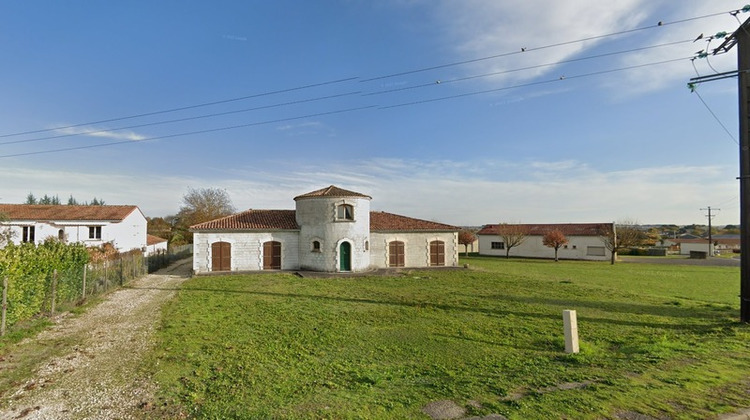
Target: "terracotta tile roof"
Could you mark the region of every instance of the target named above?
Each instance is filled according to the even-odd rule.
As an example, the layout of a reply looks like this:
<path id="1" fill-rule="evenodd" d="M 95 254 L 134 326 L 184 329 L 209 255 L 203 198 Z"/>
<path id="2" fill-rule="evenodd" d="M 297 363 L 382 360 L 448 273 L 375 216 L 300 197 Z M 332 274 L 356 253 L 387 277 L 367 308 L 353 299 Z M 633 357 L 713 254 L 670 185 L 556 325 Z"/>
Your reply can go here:
<path id="1" fill-rule="evenodd" d="M 147 245 L 154 245 L 159 243 L 168 242 L 168 240 L 154 235 L 148 234 L 147 235 Z"/>
<path id="2" fill-rule="evenodd" d="M 296 221 L 295 210 L 253 210 L 251 209 L 246 211 L 214 220 L 194 225 L 190 227 L 190 231 L 222 230 L 298 230 L 299 228 Z"/>
<path id="3" fill-rule="evenodd" d="M 37 205 L 15 204 L 0 204 L 0 213 L 6 215 L 11 221 L 16 220 L 49 221 L 121 221 L 134 211 L 139 211 L 137 206 L 129 205 L 112 205 L 94 206 L 72 205 Z"/>
<path id="4" fill-rule="evenodd" d="M 331 186 L 304 194 L 298 196 L 294 198 L 295 201 L 299 199 L 309 198 L 328 197 L 355 197 L 366 198 L 371 199 L 371 197 L 363 194 L 347 190 L 331 185 Z"/>
<path id="5" fill-rule="evenodd" d="M 295 215 L 295 210 L 248 210 L 244 212 L 207 222 L 191 226 L 190 231 L 233 230 L 299 230 Z M 454 226 L 402 216 L 384 212 L 370 212 L 370 225 L 371 231 L 456 231 L 461 230 Z"/>
<path id="6" fill-rule="evenodd" d="M 370 229 L 372 232 L 383 231 L 459 231 L 461 228 L 445 224 L 407 217 L 385 212 L 376 212 L 374 211 L 370 213 Z"/>
<path id="7" fill-rule="evenodd" d="M 559 229 L 565 236 L 599 236 L 602 228 L 611 227 L 612 223 L 570 223 L 568 224 L 514 224 L 510 226 L 519 226 L 525 229 L 527 235 L 534 236 L 541 236 L 554 229 Z M 476 235 L 498 235 L 498 224 L 490 224 L 483 227 Z"/>

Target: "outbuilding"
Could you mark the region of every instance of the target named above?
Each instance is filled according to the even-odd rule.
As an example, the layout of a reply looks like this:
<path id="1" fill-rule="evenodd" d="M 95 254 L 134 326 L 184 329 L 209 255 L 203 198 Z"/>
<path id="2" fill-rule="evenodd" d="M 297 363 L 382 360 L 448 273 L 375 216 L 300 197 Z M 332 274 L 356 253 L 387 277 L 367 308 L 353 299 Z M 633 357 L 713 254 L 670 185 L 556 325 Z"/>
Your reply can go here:
<path id="1" fill-rule="evenodd" d="M 328 272 L 362 272 L 378 268 L 399 267 L 419 267 L 458 266 L 458 228 L 450 225 L 382 212 L 370 211 L 371 196 L 332 186 L 297 196 L 294 210 L 249 210 L 226 217 L 192 226 L 194 248 L 193 268 L 196 273 L 219 271 L 298 270 Z"/>
<path id="2" fill-rule="evenodd" d="M 510 257 L 543 258 L 554 258 L 554 250 L 544 245 L 543 240 L 544 235 L 553 230 L 559 230 L 569 241 L 559 249 L 559 259 L 596 260 L 606 261 L 611 259 L 612 253 L 606 245 L 604 238 L 607 232 L 614 232 L 614 223 L 569 223 L 567 224 L 508 224 L 504 225 L 494 224 L 485 225 L 477 234 L 479 241 L 479 254 L 491 256 L 506 256 L 506 251 Z M 511 231 L 520 233 L 523 238 L 520 244 L 511 247 L 508 253 L 508 246 L 501 232 L 501 226 L 510 227 Z"/>

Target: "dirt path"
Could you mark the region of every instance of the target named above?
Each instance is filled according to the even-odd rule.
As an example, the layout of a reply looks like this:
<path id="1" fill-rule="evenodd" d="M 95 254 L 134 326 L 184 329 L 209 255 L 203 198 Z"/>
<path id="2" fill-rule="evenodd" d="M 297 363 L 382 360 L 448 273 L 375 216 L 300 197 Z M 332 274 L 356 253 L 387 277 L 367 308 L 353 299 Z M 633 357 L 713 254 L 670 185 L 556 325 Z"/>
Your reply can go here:
<path id="1" fill-rule="evenodd" d="M 55 348 L 56 357 L 42 357 L 32 369 L 32 374 L 24 384 L 0 397 L 0 419 L 129 419 L 142 418 L 153 404 L 155 385 L 137 369 L 143 356 L 153 344 L 153 335 L 162 305 L 175 295 L 175 289 L 190 275 L 190 260 L 182 260 L 169 267 L 130 283 L 127 288 L 113 292 L 106 300 L 79 317 L 62 317 L 53 327 L 34 338 L 18 344 L 0 360 L 0 376 L 4 370 L 18 368 L 25 358 L 32 359 L 44 348 Z"/>

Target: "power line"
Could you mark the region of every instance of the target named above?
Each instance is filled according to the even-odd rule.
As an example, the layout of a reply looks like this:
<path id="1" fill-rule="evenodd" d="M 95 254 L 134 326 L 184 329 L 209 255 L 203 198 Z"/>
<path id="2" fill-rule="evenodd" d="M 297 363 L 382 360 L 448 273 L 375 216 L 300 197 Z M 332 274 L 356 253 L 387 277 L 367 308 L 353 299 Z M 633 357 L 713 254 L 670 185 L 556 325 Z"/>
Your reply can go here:
<path id="1" fill-rule="evenodd" d="M 111 146 L 122 144 L 131 144 L 162 139 L 180 137 L 197 134 L 203 134 L 261 125 L 290 121 L 301 119 L 337 114 L 362 110 L 375 107 L 373 106 L 362 106 L 364 107 L 351 108 L 305 115 L 280 119 L 271 120 L 211 129 L 202 130 L 159 136 L 136 140 L 130 140 L 113 142 L 82 146 L 29 152 L 20 153 L 5 155 L 0 155 L 0 158 L 18 157 L 23 156 L 53 153 L 67 151 L 87 149 Z"/>
<path id="2" fill-rule="evenodd" d="M 554 79 L 533 82 L 455 95 L 387 106 L 378 107 L 373 105 L 305 115 L 238 125 L 159 136 L 136 140 L 129 140 L 82 146 L 27 152 L 4 155 L 0 155 L 0 158 L 6 158 L 77 150 L 143 142 L 161 139 L 165 139 L 197 134 L 202 134 L 261 125 L 341 113 L 375 108 L 380 109 L 386 109 L 447 100 L 489 93 L 517 88 L 546 84 L 571 79 L 577 79 L 633 69 L 669 63 L 689 59 L 686 57 L 613 69 L 605 70 L 570 76 L 564 76 Z"/>
<path id="3" fill-rule="evenodd" d="M 689 18 L 668 22 L 659 21 L 657 24 L 595 36 L 587 37 L 575 40 L 545 45 L 537 47 L 527 48 L 523 47 L 516 51 L 503 53 L 484 57 L 461 61 L 439 65 L 422 68 L 365 79 L 360 80 L 360 82 L 367 82 L 433 70 L 463 65 L 530 52 L 574 44 L 599 39 L 651 29 L 712 17 L 719 16 L 724 14 L 742 11 L 742 8 L 733 10 Z"/>
<path id="4" fill-rule="evenodd" d="M 136 118 L 173 112 L 288 92 L 345 82 L 359 79 L 358 76 L 336 80 L 234 98 L 170 109 L 60 127 L 0 135 L 0 138 L 75 128 L 90 125 Z M 137 125 L 79 133 L 51 136 L 40 138 L 6 142 L 1 144 L 21 143 L 81 135 L 97 134 L 112 131 L 192 120 L 293 104 L 325 99 L 353 94 L 347 93 L 265 106 L 235 111 L 231 111 Z M 689 41 L 675 41 L 675 42 L 626 50 L 567 60 L 490 74 L 472 76 L 446 81 L 446 83 L 467 80 L 515 71 L 529 70 L 535 68 L 620 54 L 681 43 Z M 664 23 L 660 21 L 658 25 L 639 28 L 548 45 L 524 50 L 529 51 L 556 47 L 584 41 L 629 33 L 650 28 L 675 24 L 720 15 L 727 12 L 722 12 Z M 565 78 L 533 82 L 518 85 L 448 96 L 444 97 L 380 107 L 384 109 L 457 98 L 548 83 L 564 79 Z M 329 114 L 325 112 L 306 116 L 206 130 L 149 138 L 144 140 L 152 140 L 229 129 Z M 677 61 L 682 59 L 670 60 L 584 74 L 567 77 L 569 79 L 591 76 Z M 70 150 L 134 142 L 128 141 L 107 143 L 103 144 L 24 153 L 0 156 L 7 157 Z M 499 55 L 412 71 L 399 73 L 406 74 L 437 68 L 474 62 L 503 56 Z M 394 76 L 388 75 L 361 81 L 375 80 Z M 388 91 L 365 94 L 370 95 L 388 93 Z M 375 108 L 372 105 L 353 109 Z M 427 83 L 416 87 L 427 87 Z M 338 113 L 342 111 L 332 111 L 329 113 Z"/>
<path id="5" fill-rule="evenodd" d="M 721 126 L 726 133 L 735 144 L 739 145 L 738 140 L 732 134 L 725 125 L 718 117 L 709 106 L 705 101 L 700 94 L 697 89 L 693 89 L 692 92 L 695 93 L 701 102 L 719 125 Z"/>
<path id="6" fill-rule="evenodd" d="M 92 125 L 138 118 L 174 112 L 233 102 L 254 98 L 284 93 L 356 80 L 357 76 L 290 88 L 239 97 L 156 111 L 81 123 L 45 129 L 33 130 L 4 134 L 0 134 L 0 138 L 4 138 L 31 134 L 35 134 Z M 735 16 L 744 9 L 737 9 L 728 11 L 710 14 L 667 22 L 659 22 L 653 25 L 583 38 L 575 40 L 557 43 L 531 48 L 524 48 L 520 51 L 505 53 L 463 61 L 428 67 L 361 80 L 359 82 L 366 82 L 442 68 L 450 67 L 498 58 L 521 53 L 541 50 L 624 34 L 697 20 L 722 15 L 728 13 Z"/>
<path id="7" fill-rule="evenodd" d="M 91 135 L 109 132 L 182 122 L 228 115 L 311 102 L 360 94 L 360 91 L 346 93 L 292 101 L 225 112 L 206 114 L 195 116 L 113 128 L 55 135 L 28 139 L 0 142 L 1 145 L 28 143 L 85 135 Z M 515 69 L 442 81 L 440 83 L 452 83 L 480 78 L 550 66 L 582 61 L 642 51 L 662 47 L 676 45 L 693 41 L 689 40 L 683 40 L 606 53 L 542 64 Z M 436 84 L 432 83 L 424 84 L 403 88 L 367 93 L 362 96 L 379 95 L 399 91 L 430 86 Z"/>
<path id="8" fill-rule="evenodd" d="M 84 135 L 98 134 L 115 131 L 152 126 L 195 120 L 240 113 L 305 103 L 360 94 L 360 91 L 346 93 L 287 102 L 237 110 L 218 113 L 207 114 L 170 120 L 160 121 L 115 128 L 65 134 L 28 139 L 0 142 L 1 145 L 35 142 L 54 139 Z"/>
<path id="9" fill-rule="evenodd" d="M 616 72 L 651 66 L 664 64 L 689 59 L 690 57 L 674 59 L 625 67 L 615 69 L 605 70 L 583 74 L 570 76 L 560 76 L 559 78 L 533 82 L 497 88 L 460 94 L 441 97 L 381 107 L 378 109 L 387 109 L 414 105 L 453 99 L 512 89 L 563 81 L 564 80 L 581 78 Z"/>
<path id="10" fill-rule="evenodd" d="M 0 135 L 0 138 L 2 138 L 60 130 L 75 128 L 84 126 L 144 117 L 204 107 L 254 98 L 279 94 L 317 87 L 340 83 L 357 79 L 356 76 L 347 78 L 312 84 L 290 88 L 239 97 L 216 101 L 181 107 L 164 110 L 102 120 L 52 128 L 13 133 Z"/>
<path id="11" fill-rule="evenodd" d="M 457 78 L 427 83 L 406 87 L 373 92 L 362 95 L 365 96 L 378 95 L 382 94 L 414 89 L 431 86 L 438 84 L 451 83 L 506 74 L 516 72 L 576 62 L 611 56 L 647 50 L 661 47 L 677 45 L 683 43 L 693 42 L 691 40 L 683 40 L 642 47 L 583 57 L 542 64 L 495 72 Z"/>

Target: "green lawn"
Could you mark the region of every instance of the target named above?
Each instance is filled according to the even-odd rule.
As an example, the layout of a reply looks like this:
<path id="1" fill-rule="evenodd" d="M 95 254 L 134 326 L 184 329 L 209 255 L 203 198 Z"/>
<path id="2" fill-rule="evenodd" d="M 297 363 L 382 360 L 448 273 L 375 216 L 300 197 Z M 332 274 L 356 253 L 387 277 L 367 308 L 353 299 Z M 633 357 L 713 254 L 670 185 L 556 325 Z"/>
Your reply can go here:
<path id="1" fill-rule="evenodd" d="M 556 418 L 613 418 L 625 412 L 672 418 L 704 418 L 750 406 L 750 350 L 750 327 L 738 323 L 739 268 L 570 262 L 472 257 L 463 259 L 471 269 L 413 271 L 400 276 L 321 279 L 303 279 L 287 273 L 194 278 L 185 283 L 177 299 L 164 310 L 157 349 L 146 368 L 154 372 L 169 406 L 205 418 L 428 418 L 421 410 L 428 402 L 448 399 L 467 408 L 467 415 L 501 414 L 513 419 Z M 577 356 L 563 353 L 562 309 L 577 309 L 582 350 Z"/>

